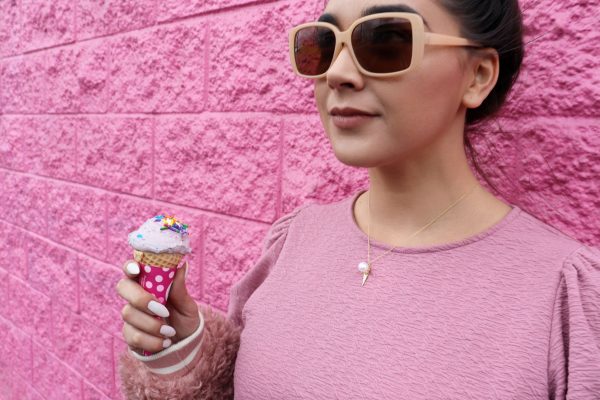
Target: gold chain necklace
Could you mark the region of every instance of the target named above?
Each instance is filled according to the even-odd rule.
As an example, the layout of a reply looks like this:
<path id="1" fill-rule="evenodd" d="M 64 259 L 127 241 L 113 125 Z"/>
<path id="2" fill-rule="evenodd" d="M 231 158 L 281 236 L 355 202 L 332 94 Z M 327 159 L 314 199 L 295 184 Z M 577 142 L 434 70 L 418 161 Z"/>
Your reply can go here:
<path id="1" fill-rule="evenodd" d="M 363 287 L 371 271 L 372 264 L 399 246 L 396 246 L 390 249 L 385 253 L 381 255 L 371 262 L 370 259 L 370 252 L 371 248 L 370 243 L 370 221 L 371 217 L 370 196 L 370 191 L 368 197 L 369 212 L 368 231 L 368 253 L 367 262 L 362 261 L 358 265 L 358 270 L 363 274 L 362 285 Z M 476 183 L 468 192 L 464 194 L 457 200 L 447 208 L 439 215 L 426 225 L 408 237 L 407 239 L 411 238 L 427 228 L 448 212 L 451 208 L 455 206 L 468 195 L 477 187 Z"/>

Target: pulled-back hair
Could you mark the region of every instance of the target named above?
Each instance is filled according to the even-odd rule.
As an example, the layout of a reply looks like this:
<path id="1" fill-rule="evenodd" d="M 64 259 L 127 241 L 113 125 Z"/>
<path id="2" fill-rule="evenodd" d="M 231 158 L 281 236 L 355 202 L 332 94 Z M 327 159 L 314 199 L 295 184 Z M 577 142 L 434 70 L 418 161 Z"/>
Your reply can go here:
<path id="1" fill-rule="evenodd" d="M 522 14 L 517 0 L 439 0 L 440 5 L 459 21 L 461 28 L 461 35 L 483 46 L 496 49 L 499 54 L 500 71 L 497 83 L 483 103 L 477 108 L 467 110 L 466 119 L 466 126 L 495 115 L 503 105 L 507 96 L 518 77 L 524 56 L 523 29 Z"/>
<path id="2" fill-rule="evenodd" d="M 497 114 L 504 104 L 507 96 L 518 78 L 524 56 L 523 25 L 523 19 L 518 0 L 438 0 L 439 4 L 455 17 L 459 23 L 462 36 L 471 40 L 485 47 L 495 49 L 499 55 L 499 73 L 498 80 L 495 86 L 479 107 L 466 110 L 465 124 L 467 128 L 479 122 L 489 119 Z M 478 173 L 496 192 L 501 193 L 486 176 L 477 162 L 476 153 L 471 143 L 470 136 L 474 131 L 466 128 L 463 142 L 474 167 Z M 468 51 L 476 52 L 476 49 L 468 48 Z"/>

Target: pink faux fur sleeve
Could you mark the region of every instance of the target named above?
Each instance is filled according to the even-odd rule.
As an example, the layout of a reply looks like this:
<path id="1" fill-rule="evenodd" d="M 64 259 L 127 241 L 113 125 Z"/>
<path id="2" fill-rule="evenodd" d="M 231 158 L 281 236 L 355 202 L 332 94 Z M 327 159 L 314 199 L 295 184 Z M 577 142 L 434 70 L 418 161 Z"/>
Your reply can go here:
<path id="1" fill-rule="evenodd" d="M 208 306 L 198 305 L 204 318 L 204 328 L 202 332 L 202 345 L 197 357 L 192 366 L 184 375 L 175 374 L 167 377 L 154 374 L 145 363 L 135 358 L 128 352 L 121 353 L 119 367 L 123 392 L 127 399 L 144 400 L 166 400 L 233 399 L 233 374 L 236 356 L 239 345 L 240 328 L 231 323 L 224 315 Z"/>

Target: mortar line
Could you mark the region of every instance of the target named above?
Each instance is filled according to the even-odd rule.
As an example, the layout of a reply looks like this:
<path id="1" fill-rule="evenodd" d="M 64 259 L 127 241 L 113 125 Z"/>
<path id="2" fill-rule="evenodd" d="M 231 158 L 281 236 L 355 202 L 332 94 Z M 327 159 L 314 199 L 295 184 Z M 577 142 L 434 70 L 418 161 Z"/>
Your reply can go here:
<path id="1" fill-rule="evenodd" d="M 73 40 L 31 50 L 17 54 L 10 55 L 5 57 L 1 57 L 0 60 L 6 60 L 34 54 L 40 52 L 74 45 L 103 40 L 116 37 L 123 36 L 137 32 L 144 32 L 164 26 L 174 25 L 179 22 L 186 22 L 190 20 L 204 18 L 204 17 L 233 12 L 239 9 L 256 8 L 273 3 L 278 4 L 282 0 L 257 0 L 243 4 L 238 4 L 218 9 L 214 9 L 198 12 L 190 15 L 168 19 L 161 21 L 157 20 L 157 22 L 150 25 L 135 29 L 116 32 L 87 38 L 78 41 L 74 39 L 78 36 L 75 34 Z"/>
<path id="2" fill-rule="evenodd" d="M 77 188 L 92 190 L 98 194 L 108 196 L 113 195 L 122 197 L 131 200 L 136 200 L 149 203 L 150 205 L 159 204 L 168 207 L 174 207 L 191 212 L 199 212 L 208 215 L 222 218 L 229 221 L 235 221 L 250 222 L 262 224 L 269 224 L 270 221 L 260 220 L 253 218 L 223 213 L 219 211 L 192 207 L 188 205 L 157 199 L 152 199 L 145 197 L 138 196 L 128 193 L 110 191 L 106 189 L 65 180 L 57 178 L 37 175 L 21 171 L 11 170 L 0 166 L 0 171 L 4 171 L 18 175 L 24 176 L 35 179 L 46 180 L 56 183 L 60 183 Z"/>

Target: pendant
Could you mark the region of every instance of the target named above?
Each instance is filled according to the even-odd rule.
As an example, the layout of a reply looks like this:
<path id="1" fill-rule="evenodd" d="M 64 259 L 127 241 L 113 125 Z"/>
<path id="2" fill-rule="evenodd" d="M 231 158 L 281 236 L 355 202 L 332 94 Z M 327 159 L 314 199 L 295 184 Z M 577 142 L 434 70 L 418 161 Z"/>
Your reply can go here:
<path id="1" fill-rule="evenodd" d="M 371 268 L 371 267 L 368 263 L 363 261 L 358 264 L 358 269 L 363 275 L 362 285 L 363 287 L 369 275 Z"/>
<path id="2" fill-rule="evenodd" d="M 363 274 L 363 276 L 362 285 L 360 286 L 364 286 L 364 285 L 367 279 L 369 274 L 367 273 Z"/>

